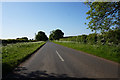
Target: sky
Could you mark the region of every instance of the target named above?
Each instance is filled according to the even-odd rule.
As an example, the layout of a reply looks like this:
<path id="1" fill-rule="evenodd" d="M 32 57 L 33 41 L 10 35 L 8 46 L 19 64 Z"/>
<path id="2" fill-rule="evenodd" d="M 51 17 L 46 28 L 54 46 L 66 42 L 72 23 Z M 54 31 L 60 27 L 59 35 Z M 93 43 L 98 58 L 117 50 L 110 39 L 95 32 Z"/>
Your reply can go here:
<path id="1" fill-rule="evenodd" d="M 92 33 L 90 29 L 86 29 L 87 27 L 88 26 L 83 23 L 87 22 L 88 24 L 89 20 L 86 20 L 86 17 L 89 15 L 86 15 L 86 13 L 90 8 L 82 2 L 3 2 L 2 5 L 2 36 L 0 36 L 0 38 L 5 39 L 14 39 L 23 37 L 27 37 L 30 39 L 34 39 L 35 35 L 35 32 L 37 35 L 38 31 L 44 31 L 49 38 L 50 31 L 58 29 L 62 30 L 64 32 L 64 36 L 75 36 L 84 34 L 88 34 Z"/>

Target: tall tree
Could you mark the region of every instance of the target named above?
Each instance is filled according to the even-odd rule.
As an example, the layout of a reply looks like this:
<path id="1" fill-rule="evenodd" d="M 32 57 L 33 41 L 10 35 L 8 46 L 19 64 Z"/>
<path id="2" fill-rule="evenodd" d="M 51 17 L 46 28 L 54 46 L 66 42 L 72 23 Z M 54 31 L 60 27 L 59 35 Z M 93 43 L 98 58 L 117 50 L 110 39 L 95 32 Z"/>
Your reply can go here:
<path id="1" fill-rule="evenodd" d="M 48 40 L 48 37 L 46 35 L 43 31 L 39 31 L 37 35 L 35 37 L 37 41 L 44 41 Z"/>
<path id="2" fill-rule="evenodd" d="M 119 14 L 120 6 L 120 2 L 86 2 L 88 3 L 84 3 L 87 4 L 90 8 L 90 10 L 85 14 L 89 14 L 88 15 L 86 19 L 90 19 L 90 22 L 86 25 L 88 25 L 88 29 L 89 28 L 93 31 L 95 31 L 100 30 L 101 32 L 108 31 L 111 29 L 114 29 L 112 30 L 116 29 L 120 29 L 120 15 L 119 17 L 120 13 Z"/>
<path id="3" fill-rule="evenodd" d="M 63 37 L 64 33 L 59 29 L 57 29 L 50 32 L 50 34 L 49 39 L 52 40 L 58 40 Z"/>

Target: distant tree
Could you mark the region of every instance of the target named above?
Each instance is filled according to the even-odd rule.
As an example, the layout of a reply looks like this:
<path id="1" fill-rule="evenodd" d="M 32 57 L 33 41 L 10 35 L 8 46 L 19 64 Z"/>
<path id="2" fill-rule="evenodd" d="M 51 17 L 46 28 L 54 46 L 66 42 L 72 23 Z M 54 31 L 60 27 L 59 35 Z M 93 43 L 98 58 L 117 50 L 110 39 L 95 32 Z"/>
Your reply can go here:
<path id="1" fill-rule="evenodd" d="M 27 41 L 29 39 L 27 37 L 23 37 L 20 39 L 23 39 Z"/>
<path id="2" fill-rule="evenodd" d="M 17 41 L 15 42 L 28 42 L 29 41 L 27 37 L 23 37 L 21 38 L 16 38 Z"/>
<path id="3" fill-rule="evenodd" d="M 93 31 L 101 30 L 99 31 L 103 32 L 111 30 L 110 29 L 114 30 L 115 29 L 119 29 L 120 27 L 120 16 L 119 18 L 120 12 L 119 14 L 120 6 L 120 2 L 86 2 L 88 3 L 84 3 L 87 4 L 90 8 L 90 10 L 85 14 L 89 14 L 88 15 L 86 19 L 90 19 L 90 22 L 88 24 L 89 27 L 87 28 L 89 28 Z"/>
<path id="4" fill-rule="evenodd" d="M 60 40 L 58 39 L 63 38 L 64 33 L 59 29 L 57 29 L 50 32 L 50 34 L 49 39 L 52 40 Z"/>
<path id="5" fill-rule="evenodd" d="M 53 40 L 54 39 L 53 36 L 54 35 L 52 31 L 51 33 L 50 31 L 49 40 Z"/>
<path id="6" fill-rule="evenodd" d="M 47 41 L 48 39 L 48 38 L 44 32 L 43 31 L 39 31 L 37 35 L 35 37 L 37 41 Z"/>

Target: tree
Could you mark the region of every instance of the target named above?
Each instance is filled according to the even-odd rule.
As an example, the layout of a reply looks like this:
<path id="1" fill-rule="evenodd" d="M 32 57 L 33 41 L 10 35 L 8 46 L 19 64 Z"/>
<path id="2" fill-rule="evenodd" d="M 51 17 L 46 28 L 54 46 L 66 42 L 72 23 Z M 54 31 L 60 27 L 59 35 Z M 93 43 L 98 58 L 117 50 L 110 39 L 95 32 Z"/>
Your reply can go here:
<path id="1" fill-rule="evenodd" d="M 35 37 L 36 40 L 39 41 L 47 41 L 48 39 L 48 38 L 44 32 L 43 31 L 39 31 L 37 35 Z"/>
<path id="2" fill-rule="evenodd" d="M 108 31 L 112 29 L 112 30 L 117 29 L 119 29 L 120 27 L 120 18 L 119 16 L 120 12 L 119 14 L 120 6 L 120 2 L 88 2 L 84 4 L 87 4 L 91 9 L 85 14 L 89 14 L 88 15 L 86 19 L 90 19 L 90 22 L 86 25 L 88 25 L 88 29 L 89 27 L 92 31 L 96 31 L 100 30 L 102 32 Z"/>
<path id="3" fill-rule="evenodd" d="M 50 31 L 49 40 L 53 40 L 53 33 L 51 32 Z"/>
<path id="4" fill-rule="evenodd" d="M 57 29 L 50 32 L 50 34 L 49 39 L 52 40 L 60 40 L 58 39 L 63 38 L 64 33 L 59 29 Z"/>
<path id="5" fill-rule="evenodd" d="M 23 39 L 27 41 L 29 40 L 27 39 L 29 38 L 25 37 L 20 38 Z"/>

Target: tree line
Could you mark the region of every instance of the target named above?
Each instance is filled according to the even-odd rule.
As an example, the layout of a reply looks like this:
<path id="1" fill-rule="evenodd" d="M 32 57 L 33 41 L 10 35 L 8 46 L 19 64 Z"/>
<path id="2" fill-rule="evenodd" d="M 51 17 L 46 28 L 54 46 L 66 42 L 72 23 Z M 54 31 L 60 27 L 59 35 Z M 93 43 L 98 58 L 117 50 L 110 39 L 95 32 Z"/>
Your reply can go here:
<path id="1" fill-rule="evenodd" d="M 107 32 L 106 32 L 103 34 L 98 33 L 100 34 L 96 33 L 93 33 L 88 35 L 82 34 L 84 35 L 75 36 L 65 37 L 60 39 L 60 41 L 71 41 L 83 43 L 92 44 L 102 44 L 102 45 L 106 44 L 111 45 L 115 45 L 113 44 L 118 45 L 120 42 L 120 29 L 118 30 L 111 30 Z"/>
<path id="2" fill-rule="evenodd" d="M 8 44 L 21 42 L 35 42 L 37 40 L 29 39 L 26 37 L 21 37 L 23 38 L 10 39 L 0 39 L 2 42 L 3 47 L 4 46 Z"/>
<path id="3" fill-rule="evenodd" d="M 48 39 L 50 40 L 58 40 L 63 37 L 64 33 L 59 29 L 58 29 L 51 31 L 49 37 L 49 38 L 47 36 L 45 33 L 46 32 L 40 31 L 35 35 L 35 39 L 33 40 L 34 39 L 29 39 L 26 37 L 19 38 L 13 39 L 8 39 L 4 40 L 6 39 L 2 40 L 1 38 L 2 43 L 4 46 L 8 44 L 22 42 L 30 42 L 43 41 L 47 41 Z"/>

